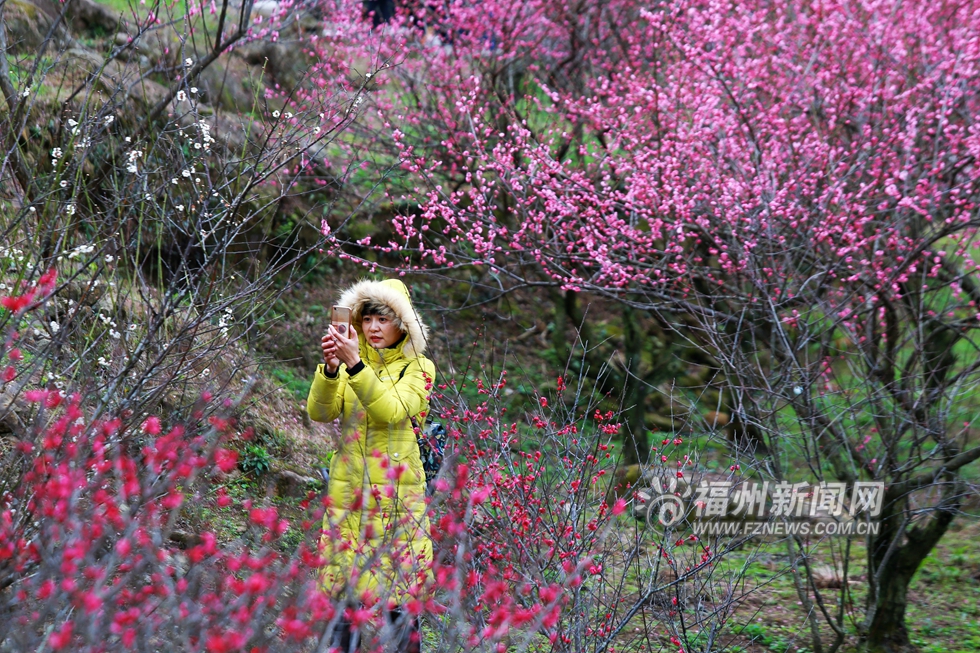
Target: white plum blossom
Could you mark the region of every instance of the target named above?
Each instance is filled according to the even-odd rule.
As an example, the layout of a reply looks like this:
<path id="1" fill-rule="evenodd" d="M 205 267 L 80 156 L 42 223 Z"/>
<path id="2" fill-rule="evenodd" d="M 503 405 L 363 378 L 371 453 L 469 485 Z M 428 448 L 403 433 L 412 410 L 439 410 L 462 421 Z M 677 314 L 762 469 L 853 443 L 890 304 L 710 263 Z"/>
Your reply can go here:
<path id="1" fill-rule="evenodd" d="M 205 150 L 209 150 L 210 144 L 215 142 L 215 139 L 210 134 L 210 127 L 204 120 L 200 120 L 197 124 L 201 135 L 201 139 Z"/>
<path id="2" fill-rule="evenodd" d="M 229 332 L 228 326 L 234 322 L 234 316 L 231 308 L 229 307 L 224 310 L 223 314 L 219 317 L 218 326 L 222 335 L 223 336 L 227 336 Z"/>
<path id="3" fill-rule="evenodd" d="M 73 250 L 68 256 L 69 259 L 73 259 L 79 256 L 89 254 L 93 252 L 96 246 L 92 245 L 80 245 Z"/>
<path id="4" fill-rule="evenodd" d="M 181 90 L 177 92 L 176 96 L 177 100 L 181 102 L 186 101 L 187 97 L 186 93 L 182 90 Z"/>

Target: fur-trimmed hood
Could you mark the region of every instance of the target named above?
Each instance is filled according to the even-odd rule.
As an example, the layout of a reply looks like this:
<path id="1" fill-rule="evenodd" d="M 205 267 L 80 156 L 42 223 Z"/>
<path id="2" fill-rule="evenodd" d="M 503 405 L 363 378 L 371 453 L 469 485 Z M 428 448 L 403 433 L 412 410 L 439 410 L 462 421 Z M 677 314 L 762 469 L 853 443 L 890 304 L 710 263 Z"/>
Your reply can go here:
<path id="1" fill-rule="evenodd" d="M 402 351 L 407 358 L 413 358 L 424 354 L 427 347 L 428 329 L 412 304 L 408 289 L 402 281 L 395 279 L 389 279 L 381 282 L 367 280 L 356 283 L 343 292 L 339 301 L 340 306 L 350 306 L 352 313 L 351 320 L 363 343 L 363 335 L 360 329 L 363 308 L 370 301 L 381 303 L 391 309 L 401 323 L 399 326 L 406 336 Z"/>

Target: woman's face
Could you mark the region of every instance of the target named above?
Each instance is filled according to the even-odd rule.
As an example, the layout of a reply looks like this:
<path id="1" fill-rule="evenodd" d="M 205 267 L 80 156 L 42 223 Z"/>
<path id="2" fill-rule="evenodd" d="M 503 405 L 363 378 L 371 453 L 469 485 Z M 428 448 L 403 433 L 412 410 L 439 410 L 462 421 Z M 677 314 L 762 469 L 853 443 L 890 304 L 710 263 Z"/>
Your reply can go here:
<path id="1" fill-rule="evenodd" d="M 401 336 L 401 332 L 392 319 L 379 315 L 367 315 L 362 318 L 361 326 L 361 330 L 370 346 L 376 349 L 381 349 L 392 346 L 398 341 Z"/>

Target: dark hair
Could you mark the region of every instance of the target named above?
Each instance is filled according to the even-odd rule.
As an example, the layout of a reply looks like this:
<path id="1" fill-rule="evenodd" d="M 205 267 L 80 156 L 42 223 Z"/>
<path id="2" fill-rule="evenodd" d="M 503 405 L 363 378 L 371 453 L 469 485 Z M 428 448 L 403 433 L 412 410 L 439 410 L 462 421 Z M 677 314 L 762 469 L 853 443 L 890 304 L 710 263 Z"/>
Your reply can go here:
<path id="1" fill-rule="evenodd" d="M 393 321 L 402 332 L 406 332 L 405 331 L 402 321 L 392 308 L 381 302 L 374 300 L 369 300 L 363 306 L 360 311 L 360 319 L 362 320 L 368 316 L 379 316 L 387 318 Z"/>

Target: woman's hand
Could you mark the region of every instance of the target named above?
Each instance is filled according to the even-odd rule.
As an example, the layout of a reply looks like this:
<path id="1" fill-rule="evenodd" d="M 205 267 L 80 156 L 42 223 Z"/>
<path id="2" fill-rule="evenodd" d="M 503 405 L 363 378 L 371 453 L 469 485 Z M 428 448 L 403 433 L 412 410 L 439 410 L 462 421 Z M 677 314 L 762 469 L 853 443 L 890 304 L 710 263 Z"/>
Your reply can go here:
<path id="1" fill-rule="evenodd" d="M 349 329 L 350 337 L 346 337 L 340 333 L 331 325 L 328 331 L 329 336 L 332 338 L 334 347 L 332 351 L 333 355 L 340 361 L 344 363 L 348 369 L 353 368 L 360 361 L 359 350 L 359 343 L 357 333 L 353 329 Z"/>
<path id="2" fill-rule="evenodd" d="M 321 345 L 325 371 L 331 374 L 335 374 L 341 361 L 337 356 L 337 349 L 336 344 L 332 336 L 328 333 L 321 338 Z"/>

